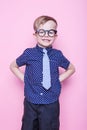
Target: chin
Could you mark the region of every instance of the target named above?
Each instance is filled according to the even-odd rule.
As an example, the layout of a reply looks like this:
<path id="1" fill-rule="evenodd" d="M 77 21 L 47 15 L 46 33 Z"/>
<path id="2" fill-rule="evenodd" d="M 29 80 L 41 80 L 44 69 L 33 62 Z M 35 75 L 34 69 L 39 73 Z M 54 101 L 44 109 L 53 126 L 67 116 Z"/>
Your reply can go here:
<path id="1" fill-rule="evenodd" d="M 52 45 L 50 45 L 41 45 L 44 47 L 48 47 Z"/>
<path id="2" fill-rule="evenodd" d="M 47 48 L 46 47 L 52 46 L 51 42 L 50 44 L 45 43 L 41 44 L 43 43 L 39 43 L 39 46 Z"/>
<path id="3" fill-rule="evenodd" d="M 42 46 L 47 47 L 51 46 L 53 44 L 49 44 L 45 43 L 47 44 L 42 44 Z"/>

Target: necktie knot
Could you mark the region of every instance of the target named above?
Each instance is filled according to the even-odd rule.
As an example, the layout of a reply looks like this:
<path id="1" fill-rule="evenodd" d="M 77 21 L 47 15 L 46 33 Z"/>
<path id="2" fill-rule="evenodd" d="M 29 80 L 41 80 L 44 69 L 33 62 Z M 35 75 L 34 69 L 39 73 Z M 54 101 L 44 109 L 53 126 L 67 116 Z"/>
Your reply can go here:
<path id="1" fill-rule="evenodd" d="M 47 54 L 47 50 L 45 49 L 43 49 L 43 51 L 46 55 Z"/>

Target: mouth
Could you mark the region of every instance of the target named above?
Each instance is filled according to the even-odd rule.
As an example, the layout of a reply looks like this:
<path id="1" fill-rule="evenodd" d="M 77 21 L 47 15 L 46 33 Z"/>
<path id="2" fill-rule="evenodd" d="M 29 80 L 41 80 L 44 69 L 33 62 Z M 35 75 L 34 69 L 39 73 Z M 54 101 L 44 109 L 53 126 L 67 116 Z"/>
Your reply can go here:
<path id="1" fill-rule="evenodd" d="M 46 42 L 50 42 L 52 40 L 48 39 L 42 39 L 42 41 Z"/>

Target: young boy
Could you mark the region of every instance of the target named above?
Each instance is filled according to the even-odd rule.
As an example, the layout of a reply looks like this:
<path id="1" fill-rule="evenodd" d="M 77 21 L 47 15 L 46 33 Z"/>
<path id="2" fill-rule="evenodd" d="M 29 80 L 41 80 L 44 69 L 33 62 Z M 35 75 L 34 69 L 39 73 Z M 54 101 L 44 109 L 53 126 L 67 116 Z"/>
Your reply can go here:
<path id="1" fill-rule="evenodd" d="M 37 45 L 33 48 L 28 48 L 24 51 L 22 55 L 19 56 L 16 60 L 11 63 L 10 68 L 13 73 L 20 79 L 24 82 L 25 87 L 24 88 L 24 93 L 25 97 L 24 102 L 24 112 L 22 122 L 22 126 L 21 130 L 59 130 L 59 112 L 60 114 L 59 107 L 59 97 L 61 89 L 61 82 L 63 81 L 72 75 L 75 71 L 73 64 L 71 64 L 69 60 L 64 56 L 60 50 L 54 49 L 53 50 L 52 45 L 57 37 L 57 23 L 55 19 L 49 16 L 39 16 L 34 22 L 34 32 L 35 30 L 34 37 L 35 37 L 37 41 Z M 25 71 L 24 75 L 20 70 L 19 67 L 24 66 L 22 65 L 26 65 Z M 63 73 L 59 75 L 59 67 L 61 67 L 65 69 Z"/>

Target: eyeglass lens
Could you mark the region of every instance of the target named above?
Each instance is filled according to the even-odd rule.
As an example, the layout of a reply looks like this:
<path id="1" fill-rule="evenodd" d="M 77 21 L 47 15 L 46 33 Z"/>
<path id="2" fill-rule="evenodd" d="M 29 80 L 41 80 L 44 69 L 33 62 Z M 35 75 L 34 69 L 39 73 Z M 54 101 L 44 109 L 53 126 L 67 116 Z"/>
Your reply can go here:
<path id="1" fill-rule="evenodd" d="M 42 37 L 46 35 L 46 31 L 48 35 L 48 36 L 52 37 L 55 36 L 56 32 L 57 34 L 57 30 L 52 30 L 54 29 L 49 30 L 39 29 L 41 30 L 37 30 L 36 33 L 38 33 L 38 35 Z"/>

